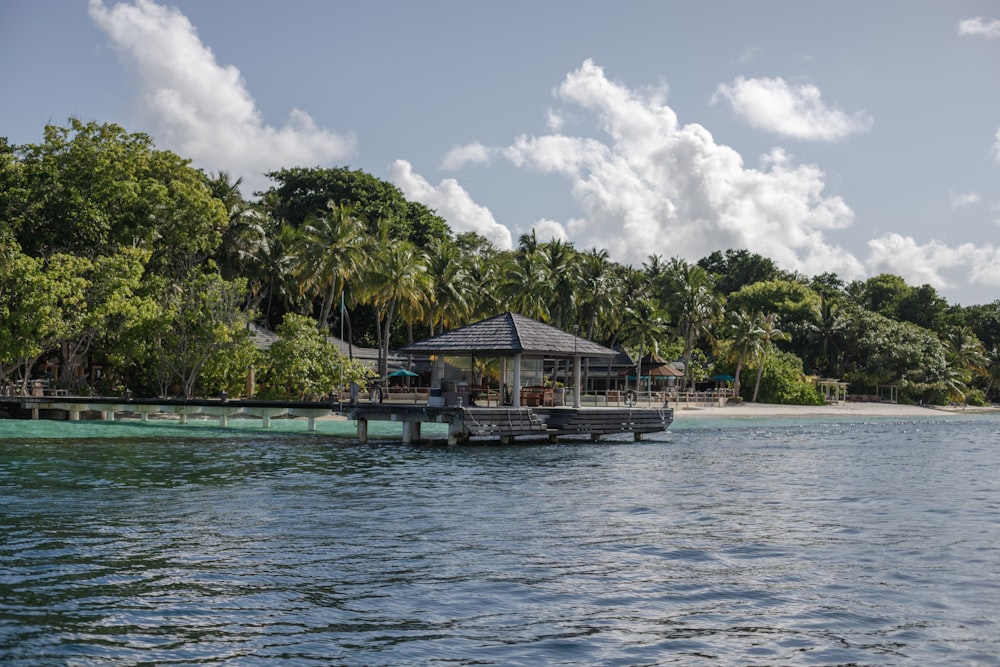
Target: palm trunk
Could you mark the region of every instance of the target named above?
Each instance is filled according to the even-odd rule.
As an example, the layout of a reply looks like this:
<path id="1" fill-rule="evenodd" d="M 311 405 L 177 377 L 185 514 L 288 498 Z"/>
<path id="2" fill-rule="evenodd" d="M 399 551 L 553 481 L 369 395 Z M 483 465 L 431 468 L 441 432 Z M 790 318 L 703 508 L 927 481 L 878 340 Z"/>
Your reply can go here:
<path id="1" fill-rule="evenodd" d="M 751 403 L 752 402 L 756 403 L 758 395 L 762 374 L 764 359 L 764 355 L 765 354 L 761 353 L 759 360 L 753 394 Z"/>

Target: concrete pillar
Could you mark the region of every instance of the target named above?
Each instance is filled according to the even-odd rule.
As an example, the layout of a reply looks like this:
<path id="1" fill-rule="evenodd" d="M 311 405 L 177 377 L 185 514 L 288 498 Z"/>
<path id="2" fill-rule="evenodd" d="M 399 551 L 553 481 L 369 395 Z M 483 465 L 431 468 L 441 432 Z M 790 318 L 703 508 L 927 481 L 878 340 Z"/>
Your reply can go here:
<path id="1" fill-rule="evenodd" d="M 312 416 L 308 417 L 308 430 L 312 432 L 312 431 L 316 431 L 316 418 Z"/>
<path id="2" fill-rule="evenodd" d="M 228 423 L 228 415 L 224 413 L 222 413 L 219 417 L 219 423 L 220 427 L 227 427 Z"/>
<path id="3" fill-rule="evenodd" d="M 366 419 L 357 419 L 357 426 L 358 438 L 359 444 L 366 444 L 368 440 L 368 423 Z"/>
<path id="4" fill-rule="evenodd" d="M 416 422 L 406 421 L 403 423 L 402 436 L 402 442 L 405 444 L 410 444 L 413 440 L 413 433 Z"/>
<path id="5" fill-rule="evenodd" d="M 112 410 L 104 410 L 103 413 L 103 419 L 106 421 L 114 421 L 115 416 L 115 412 Z"/>
<path id="6" fill-rule="evenodd" d="M 76 410 L 69 410 L 68 413 L 68 421 L 79 421 L 80 417 L 80 411 Z"/>
<path id="7" fill-rule="evenodd" d="M 183 413 L 182 412 L 179 416 L 179 423 L 184 426 L 187 422 L 187 414 Z"/>

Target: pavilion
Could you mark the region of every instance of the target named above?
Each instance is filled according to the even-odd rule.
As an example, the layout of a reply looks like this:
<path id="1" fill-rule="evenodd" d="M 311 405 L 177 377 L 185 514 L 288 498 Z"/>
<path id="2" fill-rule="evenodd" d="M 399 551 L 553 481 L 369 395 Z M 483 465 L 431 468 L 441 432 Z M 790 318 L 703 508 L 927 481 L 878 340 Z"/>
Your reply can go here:
<path id="1" fill-rule="evenodd" d="M 618 353 L 614 350 L 514 312 L 507 312 L 456 330 L 421 340 L 401 348 L 399 352 L 431 355 L 433 365 L 431 387 L 440 389 L 448 380 L 466 382 L 476 374 L 476 360 L 498 362 L 499 368 L 490 371 L 497 373 L 501 391 L 511 387 L 516 390 L 510 392 L 510 405 L 515 408 L 521 407 L 522 388 L 543 383 L 544 359 L 573 360 L 573 407 L 581 408 L 581 358 L 614 358 Z"/>

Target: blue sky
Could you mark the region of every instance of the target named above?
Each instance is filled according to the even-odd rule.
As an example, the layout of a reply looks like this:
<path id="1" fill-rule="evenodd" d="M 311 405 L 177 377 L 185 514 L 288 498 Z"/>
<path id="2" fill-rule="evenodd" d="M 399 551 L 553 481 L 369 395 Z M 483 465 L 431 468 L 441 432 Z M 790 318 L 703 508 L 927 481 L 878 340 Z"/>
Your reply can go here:
<path id="1" fill-rule="evenodd" d="M 434 209 L 458 232 L 475 230 L 505 248 L 534 227 L 540 238 L 565 238 L 581 249 L 606 248 L 613 259 L 639 267 L 651 254 L 695 260 L 717 249 L 748 248 L 808 276 L 830 270 L 849 280 L 891 271 L 915 285 L 929 283 L 953 303 L 987 303 L 1000 297 L 1000 4 L 994 1 L 692 2 L 530 2 L 255 0 L 104 1 L 0 0 L 0 133 L 14 143 L 40 142 L 45 123 L 64 124 L 69 117 L 113 123 L 154 136 L 157 146 L 191 158 L 197 167 L 243 177 L 247 194 L 269 186 L 263 172 L 287 166 L 351 166 L 387 180 Z"/>

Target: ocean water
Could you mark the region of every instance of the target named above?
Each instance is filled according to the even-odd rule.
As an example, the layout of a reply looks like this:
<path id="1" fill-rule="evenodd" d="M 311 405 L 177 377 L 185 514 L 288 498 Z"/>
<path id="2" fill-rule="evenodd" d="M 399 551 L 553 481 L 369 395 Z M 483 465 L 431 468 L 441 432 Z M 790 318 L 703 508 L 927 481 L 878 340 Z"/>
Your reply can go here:
<path id="1" fill-rule="evenodd" d="M 679 420 L 668 432 L 645 440 L 457 447 L 403 445 L 386 438 L 361 447 L 349 439 L 351 424 L 323 422 L 317 434 L 291 422 L 266 432 L 249 424 L 233 429 L 191 425 L 0 421 L 0 664 L 7 665 L 549 665 L 1000 665 L 1000 419 L 970 416 L 935 420 Z"/>

